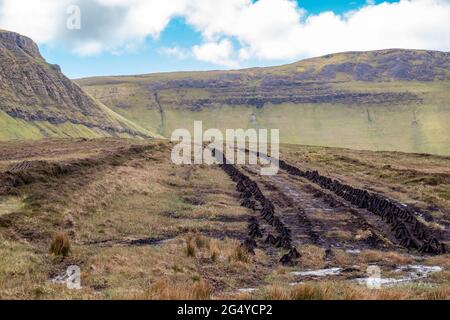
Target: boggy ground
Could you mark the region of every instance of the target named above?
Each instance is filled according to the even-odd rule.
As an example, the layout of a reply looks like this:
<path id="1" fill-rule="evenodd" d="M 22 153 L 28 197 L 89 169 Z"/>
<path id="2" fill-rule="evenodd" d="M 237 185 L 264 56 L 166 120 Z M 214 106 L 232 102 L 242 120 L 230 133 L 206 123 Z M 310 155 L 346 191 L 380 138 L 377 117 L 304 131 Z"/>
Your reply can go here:
<path id="1" fill-rule="evenodd" d="M 272 203 L 274 213 L 290 231 L 291 244 L 301 254 L 284 264 L 279 262 L 290 250 L 266 241 L 268 233 L 277 236 L 277 230 L 261 217 L 258 206 L 253 209 L 241 206 L 243 199 L 236 182 L 220 166 L 175 166 L 170 160 L 171 144 L 165 141 L 140 142 L 124 140 L 105 139 L 101 140 L 52 140 L 32 143 L 12 142 L 0 144 L 0 299 L 61 299 L 72 298 L 95 299 L 207 299 L 211 298 L 304 299 L 448 299 L 450 258 L 448 254 L 426 255 L 401 247 L 386 223 L 379 217 L 353 205 L 308 180 L 290 175 L 284 171 L 273 177 L 259 177 L 256 166 L 235 167 L 255 183 L 265 198 Z M 361 151 L 284 145 L 282 149 L 282 159 L 304 170 L 314 170 L 347 184 L 381 194 L 418 209 L 420 221 L 447 245 L 450 204 L 450 158 L 425 155 Z M 81 290 L 72 290 L 55 280 L 63 276 L 68 265 L 78 265 L 81 270 Z M 369 289 L 359 279 L 366 277 L 369 264 L 381 267 L 381 276 L 390 284 L 378 289 Z M 58 257 L 48 251 L 57 233 L 67 234 L 71 247 L 68 257 Z M 248 252 L 249 234 L 250 230 L 255 238 L 254 255 Z M 253 224 L 256 220 L 262 238 L 255 234 Z"/>

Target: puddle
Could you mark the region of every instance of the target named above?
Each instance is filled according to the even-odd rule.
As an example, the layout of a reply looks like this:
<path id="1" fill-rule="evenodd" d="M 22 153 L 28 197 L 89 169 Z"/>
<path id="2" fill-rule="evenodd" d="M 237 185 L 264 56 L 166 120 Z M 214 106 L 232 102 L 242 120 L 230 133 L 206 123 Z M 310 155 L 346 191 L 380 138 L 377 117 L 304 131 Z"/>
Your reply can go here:
<path id="1" fill-rule="evenodd" d="M 357 249 L 350 249 L 346 250 L 347 253 L 352 254 L 357 254 L 361 253 L 361 250 Z"/>
<path id="2" fill-rule="evenodd" d="M 81 272 L 79 266 L 74 265 L 70 265 L 67 269 L 63 274 L 58 275 L 51 279 L 49 280 L 53 284 L 66 285 L 68 289 L 81 289 Z"/>
<path id="3" fill-rule="evenodd" d="M 408 271 L 411 277 L 416 277 L 417 279 L 424 278 L 428 277 L 430 274 L 440 272 L 444 269 L 440 268 L 442 267 L 436 266 L 412 265 L 408 265 L 406 266 L 402 266 L 395 270 L 395 272 L 401 272 Z"/>
<path id="4" fill-rule="evenodd" d="M 161 245 L 170 240 L 172 239 L 168 239 L 154 238 L 150 237 L 150 238 L 137 239 L 131 240 L 129 242 L 130 245 L 135 246 L 149 246 L 147 245 L 154 246 Z"/>
<path id="5" fill-rule="evenodd" d="M 90 240 L 81 243 L 84 245 L 94 245 L 103 247 L 120 246 L 160 246 L 170 242 L 177 238 L 157 238 L 149 237 L 151 238 L 133 239 L 126 238 L 124 239 L 114 239 L 94 240 Z"/>
<path id="6" fill-rule="evenodd" d="M 241 288 L 243 289 L 238 289 L 238 292 L 245 293 L 252 293 L 256 291 L 258 289 L 254 288 Z"/>
<path id="7" fill-rule="evenodd" d="M 402 283 L 412 282 L 417 280 L 426 279 L 430 274 L 440 272 L 442 271 L 442 268 L 438 266 L 409 265 L 398 267 L 395 271 L 395 273 L 408 272 L 408 275 L 398 278 L 391 278 L 373 277 L 359 278 L 354 280 L 361 285 L 367 285 L 372 287 L 377 286 L 387 286 Z"/>
<path id="8" fill-rule="evenodd" d="M 328 276 L 339 275 L 342 271 L 344 269 L 340 268 L 328 268 L 330 269 L 325 269 L 313 270 L 297 272 L 291 272 L 292 275 L 299 276 L 308 276 L 321 277 Z"/>

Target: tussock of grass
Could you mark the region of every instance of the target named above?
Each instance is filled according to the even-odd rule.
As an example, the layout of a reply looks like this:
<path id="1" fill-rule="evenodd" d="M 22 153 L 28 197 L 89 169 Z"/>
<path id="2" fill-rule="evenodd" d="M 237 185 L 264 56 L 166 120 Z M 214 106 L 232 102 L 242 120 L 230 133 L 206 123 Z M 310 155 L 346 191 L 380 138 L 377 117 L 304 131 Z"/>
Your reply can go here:
<path id="1" fill-rule="evenodd" d="M 391 263 L 401 265 L 409 264 L 413 262 L 413 259 L 411 257 L 407 256 L 394 252 L 386 252 L 374 250 L 367 250 L 362 252 L 361 251 L 360 258 L 364 261 L 370 263 L 375 262 L 382 261 Z"/>
<path id="2" fill-rule="evenodd" d="M 305 267 L 306 268 L 320 268 L 324 267 L 325 264 L 324 259 L 325 255 L 325 251 L 323 248 L 313 245 L 304 245 L 299 250 L 301 255 L 300 262 L 301 266 Z"/>
<path id="3" fill-rule="evenodd" d="M 216 262 L 219 257 L 220 253 L 219 248 L 216 242 L 216 241 L 211 240 L 209 244 L 209 251 L 210 259 L 214 262 Z"/>
<path id="4" fill-rule="evenodd" d="M 372 289 L 347 283 L 337 282 L 310 282 L 291 287 L 286 287 L 273 285 L 262 289 L 262 298 L 270 300 L 409 300 L 414 299 L 437 300 L 444 300 L 449 298 L 449 291 L 447 287 L 440 287 L 431 289 L 405 288 L 392 288 Z"/>
<path id="5" fill-rule="evenodd" d="M 246 249 L 240 245 L 238 245 L 229 257 L 229 261 L 232 262 L 238 262 L 247 263 L 251 260 L 250 259 L 249 255 Z"/>
<path id="6" fill-rule="evenodd" d="M 269 300 L 289 300 L 289 292 L 285 289 L 283 287 L 277 286 L 270 286 L 264 290 L 264 299 Z"/>
<path id="7" fill-rule="evenodd" d="M 322 286 L 314 284 L 312 285 L 302 285 L 296 286 L 291 290 L 289 294 L 289 298 L 293 300 L 324 300 L 328 296 L 331 289 L 330 285 L 327 284 Z"/>
<path id="8" fill-rule="evenodd" d="M 448 300 L 450 295 L 449 290 L 449 288 L 443 286 L 431 291 L 426 293 L 426 299 L 429 300 Z"/>
<path id="9" fill-rule="evenodd" d="M 186 254 L 188 257 L 192 257 L 195 258 L 196 256 L 197 247 L 196 247 L 195 243 L 192 238 L 187 238 L 186 241 Z"/>
<path id="10" fill-rule="evenodd" d="M 67 234 L 60 232 L 55 235 L 50 246 L 49 252 L 54 255 L 57 256 L 67 257 L 70 253 L 71 249 L 70 242 L 68 237 Z"/>
<path id="11" fill-rule="evenodd" d="M 207 247 L 209 244 L 209 239 L 208 239 L 201 235 L 196 235 L 194 239 L 196 247 L 200 249 Z"/>
<path id="12" fill-rule="evenodd" d="M 162 280 L 153 284 L 147 292 L 145 292 L 143 296 L 138 298 L 153 300 L 206 300 L 210 299 L 211 295 L 211 289 L 209 285 L 206 281 L 202 280 L 191 283 L 172 283 L 166 280 Z"/>
<path id="13" fill-rule="evenodd" d="M 186 237 L 186 256 L 193 258 L 199 257 L 205 259 L 209 259 L 213 262 L 217 261 L 220 255 L 220 249 L 218 244 L 216 240 L 204 236 L 199 234 L 194 235 L 190 234 Z"/>

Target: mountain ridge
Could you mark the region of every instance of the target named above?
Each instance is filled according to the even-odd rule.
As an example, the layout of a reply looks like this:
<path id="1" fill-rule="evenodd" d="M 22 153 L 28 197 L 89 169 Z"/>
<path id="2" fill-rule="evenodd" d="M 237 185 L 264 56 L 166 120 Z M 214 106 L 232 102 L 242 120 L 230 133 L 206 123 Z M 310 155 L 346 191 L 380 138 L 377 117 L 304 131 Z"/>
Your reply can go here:
<path id="1" fill-rule="evenodd" d="M 450 52 L 436 50 L 418 49 L 387 48 L 389 49 L 384 49 L 365 51 L 346 51 L 327 54 L 303 59 L 294 62 L 281 65 L 251 67 L 234 69 L 216 69 L 196 71 L 197 70 L 181 71 L 173 71 L 157 72 L 138 74 L 132 74 L 110 75 L 74 78 L 73 81 L 88 84 L 90 80 L 93 80 L 105 78 L 119 78 L 140 77 L 144 78 L 146 77 L 172 75 L 182 76 L 184 75 L 189 76 L 193 74 L 203 75 L 229 73 L 255 72 L 268 71 L 287 69 L 290 67 L 295 67 L 303 63 L 307 63 L 322 59 L 328 59 L 334 57 L 343 57 L 353 55 L 362 55 L 370 53 L 376 54 L 403 53 L 434 54 L 444 56 L 448 59 L 450 59 Z M 450 72 L 447 72 L 445 79 L 439 79 L 442 80 L 450 80 Z M 447 60 L 447 65 L 444 67 L 450 67 Z"/>
<path id="2" fill-rule="evenodd" d="M 450 85 L 450 53 L 437 51 L 398 49 L 389 49 L 376 51 L 339 53 L 303 60 L 283 66 L 224 71 L 183 72 L 85 78 L 75 80 L 90 94 L 121 115 L 168 138 L 175 128 L 191 128 L 194 120 L 202 120 L 207 128 L 281 128 L 281 142 L 300 144 L 379 150 L 394 150 L 410 152 L 450 154 L 450 144 L 446 137 L 450 131 L 449 99 Z"/>

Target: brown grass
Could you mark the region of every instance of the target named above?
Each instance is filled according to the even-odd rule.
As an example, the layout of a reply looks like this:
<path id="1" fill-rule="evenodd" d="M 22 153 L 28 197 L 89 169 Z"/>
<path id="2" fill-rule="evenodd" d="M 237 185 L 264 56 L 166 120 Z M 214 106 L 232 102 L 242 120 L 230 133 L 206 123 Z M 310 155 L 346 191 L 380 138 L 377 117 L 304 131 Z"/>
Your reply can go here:
<path id="1" fill-rule="evenodd" d="M 219 248 L 216 242 L 216 241 L 211 240 L 209 244 L 209 253 L 210 259 L 214 262 L 216 262 L 219 257 L 220 253 Z"/>
<path id="2" fill-rule="evenodd" d="M 327 236 L 333 238 L 335 238 L 346 241 L 351 240 L 353 237 L 352 233 L 347 231 L 341 230 L 330 230 L 332 231 L 327 232 Z"/>
<path id="3" fill-rule="evenodd" d="M 363 286 L 359 286 L 343 282 L 328 282 L 309 282 L 291 287 L 276 285 L 269 286 L 264 288 L 261 293 L 261 298 L 271 300 L 409 300 L 413 299 L 434 300 L 444 300 L 449 299 L 449 292 L 448 287 L 440 287 L 431 289 L 397 288 L 368 289 Z"/>
<path id="4" fill-rule="evenodd" d="M 266 300 L 289 300 L 289 292 L 284 288 L 280 286 L 268 286 L 264 291 L 264 297 L 262 297 Z"/>
<path id="5" fill-rule="evenodd" d="M 67 234 L 61 232 L 57 234 L 54 237 L 50 246 L 49 252 L 54 255 L 57 256 L 67 257 L 70 253 L 71 249 L 70 242 L 68 237 Z"/>
<path id="6" fill-rule="evenodd" d="M 210 299 L 211 295 L 211 290 L 209 285 L 206 281 L 202 280 L 191 283 L 172 283 L 167 280 L 160 280 L 152 285 L 148 291 L 147 291 L 141 296 L 135 297 L 150 300 L 206 300 Z"/>
<path id="7" fill-rule="evenodd" d="M 239 245 L 234 249 L 229 257 L 229 261 L 231 262 L 235 261 L 236 262 L 248 263 L 250 260 L 249 254 L 248 253 L 246 249 L 240 245 Z"/>
<path id="8" fill-rule="evenodd" d="M 362 261 L 370 263 L 377 262 L 391 263 L 392 264 L 403 265 L 412 263 L 414 261 L 411 257 L 404 255 L 391 251 L 387 252 L 375 250 L 366 250 L 362 251 L 359 257 Z"/>
<path id="9" fill-rule="evenodd" d="M 331 289 L 330 284 L 319 285 L 321 284 L 309 284 L 305 285 L 300 285 L 296 286 L 290 290 L 290 297 L 288 297 L 292 300 L 323 300 L 327 298 Z"/>
<path id="10" fill-rule="evenodd" d="M 348 266 L 355 265 L 355 262 L 357 262 L 357 258 L 351 254 L 344 251 L 344 250 L 335 249 L 331 252 L 333 252 L 333 258 L 335 263 L 340 266 Z"/>
<path id="11" fill-rule="evenodd" d="M 188 237 L 186 240 L 186 255 L 189 257 L 196 257 L 196 253 L 197 249 L 196 245 L 192 238 Z"/>
<path id="12" fill-rule="evenodd" d="M 448 286 L 441 286 L 443 287 L 439 287 L 429 292 L 427 292 L 425 298 L 428 300 L 448 300 L 450 295 Z"/>
<path id="13" fill-rule="evenodd" d="M 301 255 L 300 261 L 300 265 L 306 268 L 319 268 L 323 267 L 325 263 L 324 260 L 325 255 L 325 251 L 323 248 L 313 245 L 305 245 L 301 247 L 299 251 Z"/>

